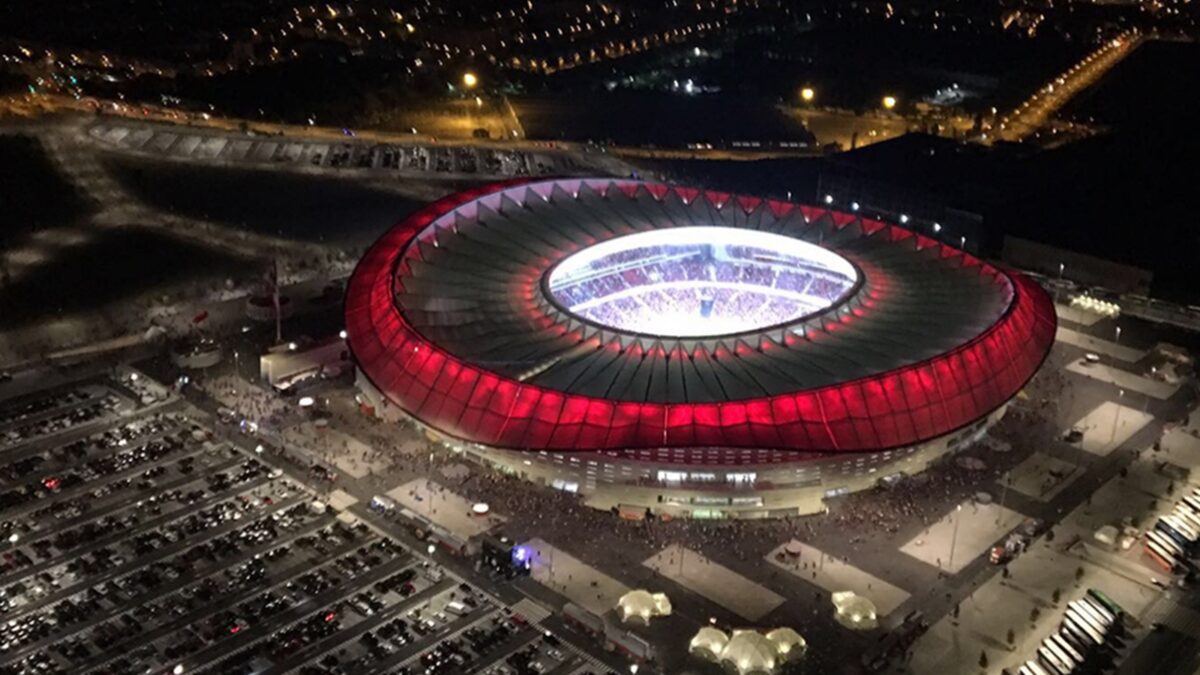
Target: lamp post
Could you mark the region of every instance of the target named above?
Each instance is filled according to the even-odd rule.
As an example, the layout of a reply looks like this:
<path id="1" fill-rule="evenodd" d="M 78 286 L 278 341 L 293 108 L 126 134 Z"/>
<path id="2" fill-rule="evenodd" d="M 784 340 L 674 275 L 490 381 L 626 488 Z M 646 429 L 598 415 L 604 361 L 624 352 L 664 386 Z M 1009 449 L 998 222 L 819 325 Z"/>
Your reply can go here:
<path id="1" fill-rule="evenodd" d="M 1123 397 L 1125 393 L 1123 389 L 1119 389 L 1119 397 L 1117 410 L 1115 411 L 1112 429 L 1112 433 L 1110 437 L 1110 443 L 1115 442 L 1115 434 L 1117 427 L 1119 416 L 1123 402 Z"/>
<path id="2" fill-rule="evenodd" d="M 1115 343 L 1118 344 L 1120 339 L 1121 333 L 1121 328 L 1120 326 L 1116 326 L 1115 331 Z"/>
<path id="3" fill-rule="evenodd" d="M 948 572 L 952 573 L 953 561 L 956 545 L 956 541 L 962 506 L 960 503 L 956 508 L 954 522 L 954 526 L 952 534 L 951 548 L 948 563 Z"/>

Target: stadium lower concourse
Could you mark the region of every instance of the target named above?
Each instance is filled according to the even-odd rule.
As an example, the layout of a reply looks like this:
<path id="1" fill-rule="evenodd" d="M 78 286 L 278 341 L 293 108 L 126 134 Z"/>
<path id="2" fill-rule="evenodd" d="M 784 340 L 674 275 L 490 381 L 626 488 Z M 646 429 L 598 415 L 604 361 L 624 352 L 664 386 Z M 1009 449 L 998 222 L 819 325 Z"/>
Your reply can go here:
<path id="1" fill-rule="evenodd" d="M 825 499 L 914 474 L 981 437 L 1040 367 L 1054 340 L 1056 322 L 1052 301 L 1032 280 L 903 227 L 834 210 L 630 180 L 559 179 L 498 183 L 443 198 L 400 222 L 369 249 L 349 283 L 346 304 L 347 339 L 358 365 L 359 404 L 379 418 L 416 424 L 450 449 L 524 479 L 583 494 L 590 505 L 638 517 L 648 510 L 673 517 L 769 517 L 820 512 Z"/>

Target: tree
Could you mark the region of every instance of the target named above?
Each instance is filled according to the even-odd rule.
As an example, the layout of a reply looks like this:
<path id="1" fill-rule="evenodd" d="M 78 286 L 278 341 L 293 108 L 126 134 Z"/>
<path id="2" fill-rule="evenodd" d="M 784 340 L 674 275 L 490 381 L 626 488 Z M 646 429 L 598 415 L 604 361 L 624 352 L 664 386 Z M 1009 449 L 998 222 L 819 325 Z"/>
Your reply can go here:
<path id="1" fill-rule="evenodd" d="M 956 604 L 952 611 L 952 615 L 956 620 L 959 616 L 960 610 L 960 605 Z"/>
<path id="2" fill-rule="evenodd" d="M 1076 569 L 1075 574 L 1075 579 L 1077 582 L 1081 580 L 1085 573 L 1085 569 L 1081 566 Z"/>
<path id="3" fill-rule="evenodd" d="M 1048 529 L 1045 534 L 1045 541 L 1048 543 L 1052 542 L 1055 538 L 1055 534 L 1053 529 Z"/>
<path id="4" fill-rule="evenodd" d="M 985 651 L 981 651 L 981 656 L 980 654 L 979 664 L 980 668 L 986 669 L 988 666 L 988 659 Z"/>
<path id="5" fill-rule="evenodd" d="M 1010 569 L 1006 566 L 1004 566 L 1001 573 L 1003 578 L 1010 578 L 1011 574 Z"/>
<path id="6" fill-rule="evenodd" d="M 1035 623 L 1038 619 L 1040 615 L 1040 609 L 1036 606 L 1031 609 L 1030 616 L 1030 622 Z"/>
<path id="7" fill-rule="evenodd" d="M 1060 602 L 1061 596 L 1061 590 L 1057 588 L 1053 590 L 1052 597 L 1052 601 L 1056 604 Z"/>
<path id="8" fill-rule="evenodd" d="M 1008 644 L 1012 645 L 1015 641 L 1015 632 L 1011 627 L 1007 632 L 1006 636 Z"/>

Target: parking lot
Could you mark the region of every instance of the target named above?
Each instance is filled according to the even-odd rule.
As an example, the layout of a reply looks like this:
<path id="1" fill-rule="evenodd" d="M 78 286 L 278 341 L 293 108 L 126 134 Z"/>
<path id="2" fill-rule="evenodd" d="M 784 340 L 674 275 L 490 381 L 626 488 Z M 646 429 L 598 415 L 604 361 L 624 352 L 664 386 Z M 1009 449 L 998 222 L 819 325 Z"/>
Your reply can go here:
<path id="1" fill-rule="evenodd" d="M 315 493 L 237 442 L 236 427 L 212 420 L 148 380 L 117 373 L 0 401 L 0 670 L 1 674 L 198 672 L 205 673 L 489 673 L 583 672 L 589 660 L 486 594 L 380 532 L 325 506 Z"/>

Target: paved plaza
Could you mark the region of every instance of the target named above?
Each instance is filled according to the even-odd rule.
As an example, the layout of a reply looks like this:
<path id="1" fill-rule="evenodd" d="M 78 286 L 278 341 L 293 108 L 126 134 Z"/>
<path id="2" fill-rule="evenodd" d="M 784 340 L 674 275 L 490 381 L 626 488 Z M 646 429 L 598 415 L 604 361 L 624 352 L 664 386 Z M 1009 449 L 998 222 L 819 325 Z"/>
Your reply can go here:
<path id="1" fill-rule="evenodd" d="M 952 573 L 957 572 L 986 551 L 1021 522 L 1023 518 L 1022 514 L 996 504 L 980 504 L 968 499 L 935 523 L 902 546 L 900 551 L 926 563 Z"/>
<path id="2" fill-rule="evenodd" d="M 849 590 L 872 601 L 880 618 L 891 613 L 909 597 L 909 593 L 834 556 L 828 555 L 816 548 L 794 539 L 771 551 L 766 558 L 768 562 L 831 593 Z M 799 547 L 800 555 L 790 555 L 784 549 Z M 783 553 L 783 560 L 778 558 Z"/>
<path id="3" fill-rule="evenodd" d="M 1133 580 L 1127 571 L 1055 550 L 1044 544 L 1039 544 L 1009 564 L 1010 578 L 994 575 L 960 603 L 958 619 L 948 614 L 934 624 L 916 643 L 910 672 L 923 674 L 979 672 L 978 663 L 982 650 L 989 656 L 989 674 L 1007 668 L 1012 672 L 1027 660 L 1033 658 L 1040 642 L 1058 628 L 1066 604 L 1084 594 L 1089 586 L 1101 589 L 1135 617 L 1143 614 L 1160 593 L 1143 577 Z M 1013 645 L 1006 642 L 1009 629 L 1014 633 Z M 1060 593 L 1059 603 L 1052 602 L 1055 589 Z M 1034 607 L 1038 610 L 1036 621 L 1030 621 Z M 1076 582 L 1076 574 L 1081 568 L 1083 576 Z"/>
<path id="4" fill-rule="evenodd" d="M 1136 363 L 1146 356 L 1146 352 L 1124 345 L 1092 336 L 1060 325 L 1057 329 L 1056 340 L 1100 354 L 1106 355 L 1128 363 Z"/>
<path id="5" fill-rule="evenodd" d="M 355 478 L 362 478 L 372 473 L 383 473 L 386 469 L 386 463 L 382 457 L 376 458 L 370 446 L 350 435 L 331 428 L 318 428 L 311 422 L 306 422 L 287 429 L 282 433 L 283 440 L 289 445 L 306 447 L 319 456 L 327 458 L 340 471 Z"/>
<path id="6" fill-rule="evenodd" d="M 430 521 L 464 540 L 483 533 L 505 520 L 493 512 L 485 516 L 474 515 L 471 509 L 473 505 L 470 501 L 435 482 L 420 477 L 386 492 L 387 496 L 403 507 L 424 517 Z"/>
<path id="7" fill-rule="evenodd" d="M 1103 382 L 1114 385 L 1131 392 L 1135 392 L 1161 400 L 1165 400 L 1174 395 L 1179 388 L 1179 384 L 1170 384 L 1145 377 L 1100 363 L 1089 363 L 1081 359 L 1070 364 L 1066 367 L 1067 371 L 1082 375 Z"/>
<path id="8" fill-rule="evenodd" d="M 644 561 L 643 565 L 750 621 L 757 621 L 783 603 L 784 598 L 694 551 L 677 545 L 672 545 Z"/>
<path id="9" fill-rule="evenodd" d="M 1157 510 L 1165 512 L 1174 501 L 1164 496 L 1171 478 L 1158 472 L 1154 462 L 1147 459 L 1140 459 L 1129 465 L 1127 477 L 1115 476 L 1092 494 L 1088 500 L 1078 506 L 1059 523 L 1059 535 L 1068 537 L 1077 535 L 1087 541 L 1093 541 L 1093 534 L 1100 528 L 1107 525 L 1120 527 L 1124 521 L 1137 522 L 1143 527 L 1148 525 L 1146 514 L 1151 513 L 1150 502 L 1157 502 Z"/>
<path id="10" fill-rule="evenodd" d="M 1121 446 L 1130 438 L 1153 420 L 1153 416 L 1141 410 L 1107 400 L 1095 408 L 1073 426 L 1083 431 L 1083 438 L 1078 444 L 1081 449 L 1093 454 L 1104 456 Z"/>
<path id="11" fill-rule="evenodd" d="M 601 616 L 614 609 L 619 599 L 631 589 L 627 586 L 540 538 L 535 538 L 523 543 L 531 552 L 532 560 L 531 577 L 535 580 L 560 594 L 569 600 L 595 614 Z"/>
<path id="12" fill-rule="evenodd" d="M 1048 501 L 1053 498 L 1068 486 L 1083 472 L 1074 464 L 1041 452 L 1035 452 L 1020 463 L 1009 475 L 1009 489 L 1041 501 Z"/>

